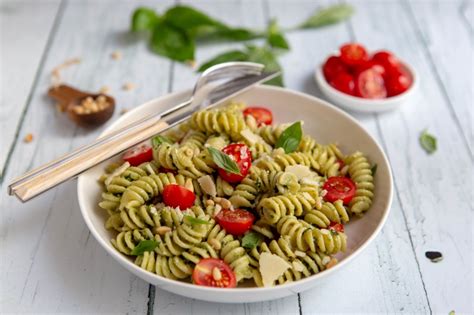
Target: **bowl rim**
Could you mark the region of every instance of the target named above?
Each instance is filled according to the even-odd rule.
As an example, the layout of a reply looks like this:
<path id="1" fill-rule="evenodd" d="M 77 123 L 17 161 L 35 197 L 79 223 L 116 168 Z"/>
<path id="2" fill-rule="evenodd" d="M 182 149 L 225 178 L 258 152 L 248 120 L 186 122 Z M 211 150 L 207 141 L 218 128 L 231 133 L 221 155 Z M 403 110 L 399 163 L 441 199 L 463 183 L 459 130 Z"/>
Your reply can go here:
<path id="1" fill-rule="evenodd" d="M 393 96 L 380 99 L 371 99 L 354 96 L 344 93 L 338 90 L 331 86 L 324 76 L 322 69 L 324 65 L 324 61 L 318 64 L 316 67 L 315 75 L 317 83 L 319 84 L 320 88 L 325 90 L 330 91 L 338 97 L 342 99 L 342 101 L 346 103 L 345 106 L 351 106 L 352 108 L 354 102 L 362 102 L 366 105 L 370 106 L 374 106 L 374 110 L 380 110 L 380 106 L 392 104 L 399 103 L 409 97 L 417 88 L 419 83 L 419 79 L 418 74 L 415 68 L 402 60 L 399 59 L 400 63 L 410 74 L 412 78 L 412 83 L 408 89 L 402 93 L 398 95 Z"/>
<path id="2" fill-rule="evenodd" d="M 387 183 L 388 193 L 388 201 L 383 214 L 374 231 L 365 242 L 360 245 L 355 251 L 333 267 L 299 280 L 283 284 L 270 287 L 248 287 L 227 289 L 199 286 L 194 284 L 166 278 L 145 270 L 138 266 L 112 247 L 108 241 L 104 240 L 94 226 L 90 217 L 85 209 L 88 207 L 85 203 L 86 199 L 81 188 L 84 184 L 85 178 L 82 174 L 78 177 L 77 188 L 78 200 L 82 216 L 90 232 L 105 251 L 123 266 L 135 271 L 128 270 L 136 275 L 141 274 L 140 278 L 145 279 L 148 277 L 152 277 L 165 285 L 169 285 L 189 290 L 197 290 L 203 292 L 224 294 L 243 293 L 271 292 L 285 290 L 297 293 L 291 289 L 305 284 L 330 275 L 341 269 L 363 252 L 373 240 L 377 237 L 385 223 L 391 210 L 393 199 L 393 176 L 389 161 L 382 147 L 375 138 L 371 136 L 364 126 L 347 113 L 326 101 L 314 96 L 301 92 L 280 87 L 264 85 L 260 85 L 253 88 L 274 91 L 278 91 L 293 94 L 311 101 L 320 103 L 324 106 L 330 107 L 359 126 L 362 130 L 373 142 L 381 154 L 387 168 L 389 183 Z M 141 107 L 146 105 L 163 99 L 176 97 L 190 93 L 190 90 L 184 90 L 163 95 L 146 102 L 134 108 L 115 121 L 103 131 L 99 137 L 108 133 Z"/>

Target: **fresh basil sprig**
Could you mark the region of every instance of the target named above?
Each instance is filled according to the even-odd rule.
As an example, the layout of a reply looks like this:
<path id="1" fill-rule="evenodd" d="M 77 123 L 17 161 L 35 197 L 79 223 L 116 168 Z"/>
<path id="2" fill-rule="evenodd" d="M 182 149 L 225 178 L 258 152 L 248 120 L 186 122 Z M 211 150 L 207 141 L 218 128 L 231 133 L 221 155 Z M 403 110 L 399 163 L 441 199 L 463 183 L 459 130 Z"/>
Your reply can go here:
<path id="1" fill-rule="evenodd" d="M 284 149 L 285 153 L 290 153 L 296 150 L 300 143 L 302 137 L 302 133 L 301 122 L 296 122 L 284 130 L 278 139 L 276 143 L 276 147 L 280 149 L 280 147 Z"/>
<path id="2" fill-rule="evenodd" d="M 330 6 L 317 11 L 298 27 L 300 28 L 315 28 L 337 23 L 342 21 L 350 17 L 354 13 L 354 9 L 350 5 L 346 4 L 340 4 L 336 5 Z"/>
<path id="3" fill-rule="evenodd" d="M 159 242 L 155 240 L 143 240 L 136 246 L 135 246 L 131 252 L 131 255 L 137 256 L 142 255 L 147 251 L 153 251 L 159 244 Z"/>
<path id="4" fill-rule="evenodd" d="M 288 43 L 280 29 L 275 19 L 272 19 L 268 27 L 267 33 L 267 41 L 270 46 L 276 48 L 287 50 L 290 48 Z"/>
<path id="5" fill-rule="evenodd" d="M 260 234 L 253 231 L 248 232 L 250 233 L 245 234 L 241 241 L 242 247 L 249 249 L 253 249 L 256 245 L 257 246 L 262 237 Z"/>
<path id="6" fill-rule="evenodd" d="M 192 225 L 205 224 L 209 224 L 211 223 L 205 220 L 193 217 L 189 215 L 184 215 L 183 217 L 183 221 L 188 224 Z"/>
<path id="7" fill-rule="evenodd" d="M 428 133 L 426 129 L 425 128 L 420 135 L 419 140 L 421 147 L 429 154 L 430 154 L 434 153 L 437 149 L 437 139 L 432 135 Z"/>
<path id="8" fill-rule="evenodd" d="M 153 137 L 151 141 L 152 141 L 152 145 L 154 149 L 155 149 L 161 145 L 163 143 L 173 143 L 170 139 L 164 136 L 160 135 L 157 135 Z"/>
<path id="9" fill-rule="evenodd" d="M 239 168 L 236 162 L 228 155 L 222 152 L 217 149 L 212 147 L 208 147 L 208 150 L 215 164 L 219 167 L 223 169 L 227 172 L 240 175 L 241 173 Z"/>

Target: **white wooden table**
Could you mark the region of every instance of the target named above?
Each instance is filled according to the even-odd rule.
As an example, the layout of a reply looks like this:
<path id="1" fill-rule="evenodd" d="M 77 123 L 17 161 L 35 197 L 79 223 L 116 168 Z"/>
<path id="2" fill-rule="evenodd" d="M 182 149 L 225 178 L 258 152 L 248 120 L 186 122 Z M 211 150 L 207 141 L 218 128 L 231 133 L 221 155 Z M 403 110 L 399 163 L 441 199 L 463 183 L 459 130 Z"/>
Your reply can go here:
<path id="1" fill-rule="evenodd" d="M 355 261 L 337 275 L 324 289 L 313 290 L 284 299 L 261 303 L 225 305 L 187 299 L 155 288 L 125 271 L 106 254 L 91 236 L 80 215 L 74 181 L 65 184 L 26 204 L 6 195 L 7 184 L 14 177 L 94 139 L 102 129 L 90 132 L 73 126 L 45 95 L 50 82 L 50 72 L 55 66 L 72 57 L 81 57 L 82 63 L 63 72 L 64 81 L 86 90 L 97 90 L 106 84 L 118 101 L 115 119 L 123 108 L 130 109 L 152 98 L 193 85 L 196 75 L 189 67 L 152 55 L 142 40 L 128 34 L 130 14 L 139 3 L 135 1 L 0 0 L 1 64 L 0 117 L 0 217 L 0 313 L 74 313 L 241 314 L 382 313 L 473 313 L 473 307 L 473 152 L 473 89 L 474 3 L 470 1 L 378 1 L 354 2 L 357 12 L 350 22 L 322 29 L 295 32 L 288 35 L 292 50 L 281 58 L 287 87 L 320 96 L 312 80 L 313 66 L 344 42 L 358 40 L 372 49 L 383 48 L 391 49 L 418 69 L 421 81 L 417 99 L 399 111 L 381 115 L 355 115 L 387 151 L 393 169 L 396 192 L 390 216 L 385 227 L 374 243 Z M 294 25 L 319 6 L 338 1 L 303 1 L 209 0 L 191 2 L 197 7 L 232 24 L 263 28 L 270 17 L 277 17 L 283 26 Z M 429 157 L 418 144 L 418 135 L 425 127 L 438 138 L 439 150 Z M 215 44 L 197 48 L 197 61 L 202 61 L 237 44 Z M 428 249 L 443 252 L 444 261 L 434 264 L 424 257 Z M 157 3 L 141 2 L 162 9 L 174 3 L 169 0 Z M 123 53 L 122 61 L 112 60 L 109 55 L 117 49 Z M 126 82 L 133 82 L 137 87 L 132 91 L 122 91 L 121 86 Z M 29 132 L 35 137 L 30 144 L 22 140 Z"/>

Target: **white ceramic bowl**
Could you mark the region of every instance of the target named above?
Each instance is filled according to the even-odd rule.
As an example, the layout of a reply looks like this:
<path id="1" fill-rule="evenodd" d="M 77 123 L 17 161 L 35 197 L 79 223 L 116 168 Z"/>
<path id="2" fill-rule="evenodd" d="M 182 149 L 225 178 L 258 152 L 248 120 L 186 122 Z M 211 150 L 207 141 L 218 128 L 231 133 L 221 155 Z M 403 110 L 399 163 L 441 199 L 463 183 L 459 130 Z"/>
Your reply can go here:
<path id="1" fill-rule="evenodd" d="M 351 111 L 369 113 L 385 112 L 393 110 L 399 107 L 413 97 L 414 92 L 417 90 L 418 84 L 418 76 L 415 69 L 406 63 L 402 63 L 402 65 L 412 77 L 412 84 L 406 91 L 398 95 L 383 99 L 368 99 L 352 96 L 339 91 L 330 85 L 326 80 L 322 71 L 323 63 L 316 67 L 315 74 L 315 80 L 321 91 L 328 99 L 344 109 Z"/>
<path id="2" fill-rule="evenodd" d="M 272 110 L 276 122 L 286 122 L 304 119 L 304 131 L 314 136 L 322 143 L 338 142 L 344 153 L 359 150 L 367 154 L 372 163 L 377 163 L 378 169 L 375 178 L 376 185 L 374 202 L 371 209 L 360 219 L 352 221 L 345 227 L 348 237 L 348 250 L 337 257 L 341 260 L 335 267 L 305 279 L 287 284 L 268 288 L 248 288 L 222 289 L 199 286 L 167 279 L 146 271 L 135 265 L 132 260 L 115 250 L 110 243 L 113 233 L 104 228 L 105 212 L 97 206 L 100 198 L 101 190 L 97 180 L 103 172 L 106 162 L 91 169 L 80 176 L 78 182 L 78 197 L 82 214 L 87 225 L 94 237 L 107 252 L 124 267 L 137 276 L 165 290 L 187 297 L 216 302 L 236 303 L 261 301 L 285 297 L 318 286 L 322 286 L 325 280 L 330 281 L 330 276 L 336 273 L 362 252 L 380 231 L 388 215 L 392 200 L 392 176 L 388 161 L 382 149 L 364 128 L 346 113 L 319 99 L 305 94 L 281 88 L 258 85 L 235 99 L 251 104 L 265 105 Z M 189 96 L 189 91 L 165 96 L 148 102 L 124 115 L 108 128 L 106 132 L 120 127 L 125 124 L 154 112 L 162 111 Z"/>

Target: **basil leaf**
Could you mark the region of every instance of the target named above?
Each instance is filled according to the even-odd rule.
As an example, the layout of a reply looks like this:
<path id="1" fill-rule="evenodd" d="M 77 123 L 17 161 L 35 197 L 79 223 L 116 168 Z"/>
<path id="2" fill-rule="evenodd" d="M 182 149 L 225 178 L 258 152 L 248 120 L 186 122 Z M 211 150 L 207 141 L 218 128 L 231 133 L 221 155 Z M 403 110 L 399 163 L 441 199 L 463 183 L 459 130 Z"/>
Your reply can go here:
<path id="1" fill-rule="evenodd" d="M 289 45 L 285 38 L 281 32 L 277 23 L 275 19 L 272 19 L 270 23 L 268 29 L 267 40 L 268 44 L 272 47 L 279 48 L 287 50 L 289 49 Z"/>
<path id="2" fill-rule="evenodd" d="M 257 32 L 244 28 L 232 28 L 229 27 L 220 29 L 212 28 L 208 28 L 207 30 L 199 29 L 196 35 L 198 40 L 203 41 L 230 40 L 237 41 L 244 41 L 254 39 L 263 36 L 263 33 Z"/>
<path id="3" fill-rule="evenodd" d="M 147 251 L 153 251 L 159 244 L 160 243 L 155 240 L 142 240 L 138 245 L 134 247 L 131 253 L 131 255 L 137 256 L 142 255 Z"/>
<path id="4" fill-rule="evenodd" d="M 222 54 L 216 56 L 202 64 L 198 69 L 198 72 L 202 72 L 214 65 L 219 64 L 224 62 L 235 61 L 246 61 L 248 60 L 248 56 L 246 53 L 239 50 L 232 50 L 234 51 L 229 51 Z"/>
<path id="5" fill-rule="evenodd" d="M 243 236 L 241 243 L 242 247 L 249 249 L 253 249 L 256 245 L 257 246 L 262 237 L 260 234 L 253 231 L 251 231 Z"/>
<path id="6" fill-rule="evenodd" d="M 131 26 L 131 30 L 135 32 L 139 31 L 152 30 L 157 22 L 158 21 L 158 17 L 154 10 L 149 8 L 143 7 L 138 7 L 134 12 L 132 16 Z"/>
<path id="7" fill-rule="evenodd" d="M 373 175 L 374 177 L 377 171 L 378 165 L 375 163 L 371 168 L 372 177 Z"/>
<path id="8" fill-rule="evenodd" d="M 163 143 L 173 143 L 170 139 L 164 136 L 160 135 L 156 135 L 156 136 L 152 138 L 152 147 L 155 149 Z"/>
<path id="9" fill-rule="evenodd" d="M 192 225 L 201 224 L 211 224 L 208 221 L 193 217 L 189 215 L 184 215 L 183 217 L 183 221 L 188 224 Z"/>
<path id="10" fill-rule="evenodd" d="M 266 46 L 260 47 L 252 45 L 247 45 L 247 49 L 249 57 L 249 61 L 263 64 L 265 67 L 265 71 L 276 71 L 281 70 L 281 67 L 277 60 L 276 56 L 272 49 Z M 281 75 L 273 79 L 265 82 L 265 84 L 271 85 L 282 86 L 284 85 L 282 76 Z"/>
<path id="11" fill-rule="evenodd" d="M 346 19 L 350 17 L 354 12 L 353 7 L 347 4 L 340 4 L 336 5 L 333 5 L 322 9 L 317 11 L 304 22 L 298 28 L 315 28 L 337 23 Z"/>
<path id="12" fill-rule="evenodd" d="M 240 175 L 240 170 L 236 162 L 228 155 L 212 147 L 207 148 L 210 153 L 213 160 L 216 164 L 219 167 L 223 169 L 227 172 Z"/>
<path id="13" fill-rule="evenodd" d="M 420 144 L 425 151 L 429 154 L 430 154 L 434 153 L 437 149 L 437 139 L 432 135 L 428 133 L 426 129 L 421 132 L 419 139 L 420 143 Z"/>
<path id="14" fill-rule="evenodd" d="M 194 60 L 195 44 L 195 40 L 191 37 L 183 30 L 167 23 L 166 20 L 161 19 L 154 27 L 150 45 L 153 51 L 161 55 L 177 61 L 185 61 Z"/>
<path id="15" fill-rule="evenodd" d="M 278 139 L 276 143 L 276 148 L 280 148 L 280 147 L 284 149 L 285 153 L 290 153 L 296 150 L 300 143 L 302 137 L 302 133 L 301 122 L 296 122 L 284 130 Z"/>

